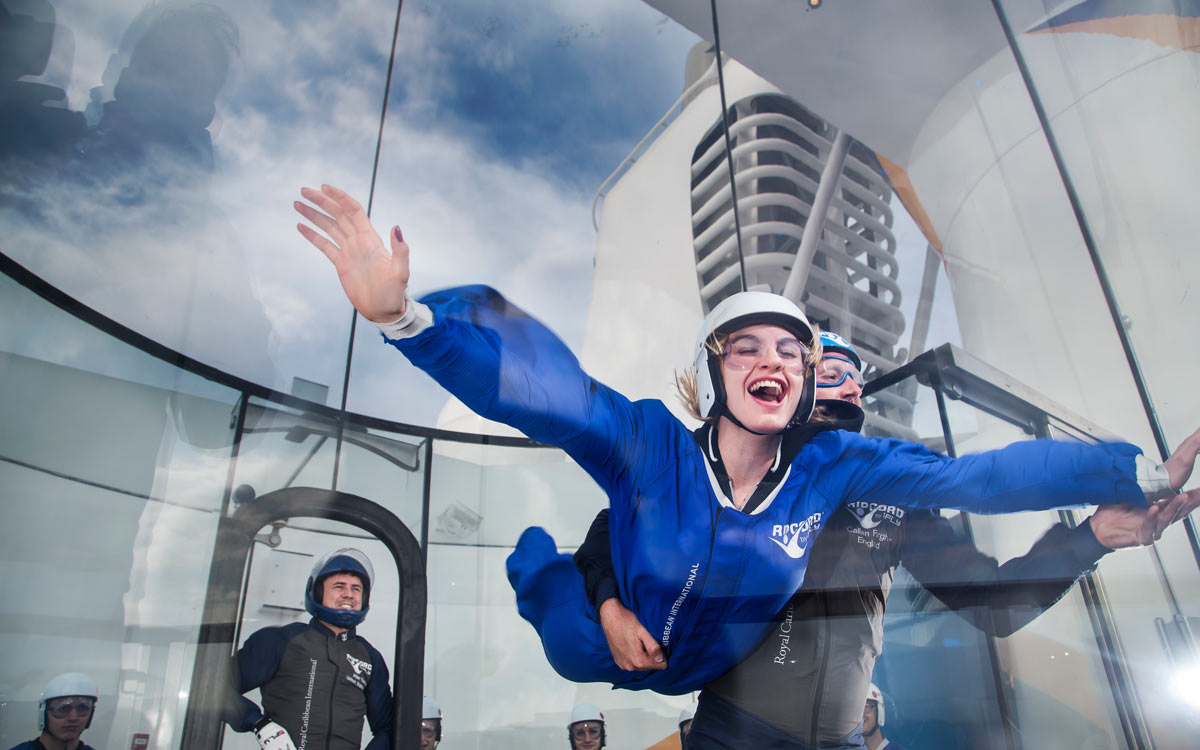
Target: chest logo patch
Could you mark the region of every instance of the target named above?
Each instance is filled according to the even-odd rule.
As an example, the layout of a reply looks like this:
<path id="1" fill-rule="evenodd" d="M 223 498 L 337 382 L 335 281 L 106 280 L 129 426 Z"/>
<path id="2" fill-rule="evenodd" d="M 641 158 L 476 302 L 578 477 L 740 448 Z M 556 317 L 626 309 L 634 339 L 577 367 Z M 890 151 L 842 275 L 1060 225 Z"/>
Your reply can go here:
<path id="1" fill-rule="evenodd" d="M 360 660 L 346 653 L 346 658 L 350 665 L 356 675 L 370 677 L 372 670 L 372 664 L 368 661 Z"/>
<path id="2" fill-rule="evenodd" d="M 895 506 L 859 501 L 848 503 L 846 507 L 853 513 L 859 524 L 864 529 L 873 529 L 886 522 L 894 526 L 899 526 L 905 515 L 905 509 Z"/>
<path id="3" fill-rule="evenodd" d="M 822 513 L 816 512 L 803 521 L 784 524 L 773 524 L 770 540 L 778 546 L 792 559 L 800 559 L 805 554 L 813 533 L 820 528 Z"/>

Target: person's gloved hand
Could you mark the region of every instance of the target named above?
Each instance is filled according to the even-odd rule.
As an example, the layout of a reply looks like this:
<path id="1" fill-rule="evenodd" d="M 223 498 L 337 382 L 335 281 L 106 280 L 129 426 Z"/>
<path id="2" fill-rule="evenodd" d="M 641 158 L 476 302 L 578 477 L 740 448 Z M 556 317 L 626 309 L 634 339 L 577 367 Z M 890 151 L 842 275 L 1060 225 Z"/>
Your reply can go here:
<path id="1" fill-rule="evenodd" d="M 286 729 L 279 724 L 265 717 L 255 725 L 254 730 L 261 750 L 297 750 Z"/>

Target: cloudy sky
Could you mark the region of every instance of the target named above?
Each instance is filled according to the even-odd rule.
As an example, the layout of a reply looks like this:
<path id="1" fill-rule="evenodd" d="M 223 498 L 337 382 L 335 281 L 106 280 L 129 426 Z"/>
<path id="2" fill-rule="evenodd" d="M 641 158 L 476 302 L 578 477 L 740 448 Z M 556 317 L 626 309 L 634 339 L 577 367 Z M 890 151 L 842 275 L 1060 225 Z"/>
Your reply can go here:
<path id="1" fill-rule="evenodd" d="M 403 4 L 382 141 L 379 130 L 396 7 L 366 0 L 219 4 L 221 10 L 194 15 L 194 4 L 175 0 L 145 6 L 138 0 L 101 4 L 70 0 L 4 0 L 54 27 L 53 49 L 45 73 L 23 79 L 64 90 L 67 110 L 87 113 L 88 131 L 63 147 L 67 163 L 36 162 L 21 187 L 38 198 L 38 211 L 17 211 L 0 202 L 10 234 L 4 251 L 82 301 L 153 339 L 226 371 L 286 392 L 296 377 L 328 386 L 330 406 L 340 403 L 351 313 L 327 261 L 296 234 L 292 203 L 302 185 L 336 184 L 372 206 L 373 223 L 382 233 L 399 223 L 413 251 L 413 289 L 419 292 L 462 283 L 488 283 L 549 324 L 577 351 L 582 343 L 591 290 L 594 246 L 591 205 L 595 191 L 682 92 L 684 60 L 697 37 L 640 1 L 486 3 L 418 0 Z M 372 327 L 359 325 L 347 401 L 350 411 L 432 426 L 446 401 L 445 394 L 380 340 Z M 185 387 L 139 365 L 118 347 L 109 358 L 69 342 L 79 338 L 16 333 L 29 354 L 170 388 Z M 900 210 L 896 231 L 902 246 L 913 248 L 907 286 L 919 280 L 925 243 Z M 197 120 L 178 115 L 190 96 L 207 107 Z M 377 143 L 381 146 L 373 196 L 372 175 Z M 157 33 L 164 39 L 154 46 L 138 42 Z"/>
<path id="2" fill-rule="evenodd" d="M 190 3 L 110 2 L 5 0 L 13 9 L 56 24 L 51 61 L 44 74 L 23 79 L 65 89 L 67 109 L 88 113 L 94 131 L 62 150 L 85 156 L 65 167 L 35 166 L 32 190 L 43 204 L 33 217 L 7 215 L 21 241 L 6 242 L 5 251 L 90 305 L 155 339 L 227 371 L 287 391 L 294 376 L 329 385 L 331 405 L 340 398 L 350 313 L 326 261 L 297 235 L 291 205 L 301 185 L 336 184 L 368 202 L 396 6 L 368 1 L 217 3 L 227 15 L 186 22 L 190 40 L 221 36 L 221 49 L 233 49 L 210 123 L 212 171 L 198 166 L 164 134 L 177 91 L 201 91 L 220 53 L 179 36 L 140 54 L 171 91 L 153 96 L 154 123 L 141 115 L 139 140 L 154 143 L 141 161 L 120 150 L 114 136 L 127 121 L 97 121 L 113 99 L 131 101 L 135 77 L 126 70 L 141 31 Z M 574 346 L 581 344 L 590 289 L 594 236 L 589 212 L 594 191 L 682 92 L 684 58 L 697 37 L 635 0 L 482 3 L 409 0 L 402 14 L 372 213 L 381 232 L 400 222 L 413 250 L 415 291 L 477 281 L 495 286 L 547 321 Z M 433 423 L 442 399 L 393 352 L 361 333 L 351 386 L 351 408 L 407 422 Z"/>

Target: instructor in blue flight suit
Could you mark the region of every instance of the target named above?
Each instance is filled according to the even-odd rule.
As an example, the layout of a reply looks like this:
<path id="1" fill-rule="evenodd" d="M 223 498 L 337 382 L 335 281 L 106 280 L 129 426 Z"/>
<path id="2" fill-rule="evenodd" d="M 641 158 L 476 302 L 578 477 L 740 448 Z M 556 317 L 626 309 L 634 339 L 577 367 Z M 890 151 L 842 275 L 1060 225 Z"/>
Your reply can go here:
<path id="1" fill-rule="evenodd" d="M 813 329 L 794 302 L 766 292 L 744 292 L 720 302 L 703 322 L 688 386 L 704 428 L 692 433 L 657 400 L 633 402 L 590 377 L 555 334 L 489 288 L 476 286 L 445 290 L 416 301 L 409 298 L 409 248 L 395 226 L 389 253 L 358 202 L 335 187 L 318 190 L 305 188 L 294 208 L 321 231 L 302 224 L 299 231 L 333 263 L 345 293 L 358 312 L 378 326 L 388 342 L 476 413 L 519 429 L 531 438 L 561 448 L 597 481 L 610 500 L 614 568 L 622 597 L 662 643 L 669 661 L 665 670 L 630 674 L 616 665 L 569 557 L 562 566 L 551 539 L 541 529 L 528 529 L 507 564 L 521 614 L 539 631 L 550 664 L 565 678 L 677 694 L 699 688 L 744 659 L 768 632 L 773 618 L 803 582 L 809 548 L 823 520 L 846 504 L 860 502 L 1003 512 L 1084 504 L 1135 503 L 1172 496 L 1193 467 L 1149 463 L 1136 447 L 1122 442 L 1092 446 L 1051 441 L 1020 442 L 998 451 L 951 459 L 913 443 L 872 439 L 842 430 L 815 430 L 807 424 L 814 402 L 813 370 L 819 349 Z"/>
<path id="2" fill-rule="evenodd" d="M 374 736 L 367 749 L 382 750 L 390 746 L 392 703 L 387 668 L 380 653 L 353 630 L 367 615 L 374 571 L 367 557 L 359 550 L 348 548 L 333 551 L 315 563 L 306 585 L 305 604 L 312 621 L 262 629 L 250 636 L 237 654 L 234 675 L 238 685 L 231 692 L 225 719 L 235 731 L 254 731 L 262 750 L 355 750 L 360 749 L 364 714 Z M 263 704 L 261 709 L 241 694 L 259 687 Z"/>

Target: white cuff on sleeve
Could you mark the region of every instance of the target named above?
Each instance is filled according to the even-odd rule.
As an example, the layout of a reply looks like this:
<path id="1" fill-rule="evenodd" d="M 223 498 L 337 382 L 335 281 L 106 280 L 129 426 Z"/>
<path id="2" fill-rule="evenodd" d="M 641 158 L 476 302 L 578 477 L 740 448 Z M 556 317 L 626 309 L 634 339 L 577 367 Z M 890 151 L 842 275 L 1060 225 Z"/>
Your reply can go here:
<path id="1" fill-rule="evenodd" d="M 404 315 L 399 319 L 390 323 L 374 323 L 388 339 L 395 340 L 412 337 L 420 333 L 433 324 L 433 318 L 431 310 L 425 305 L 406 297 L 406 309 Z"/>
<path id="2" fill-rule="evenodd" d="M 1147 459 L 1143 454 L 1135 456 L 1136 478 L 1148 502 L 1153 502 L 1175 495 L 1175 491 L 1170 485 L 1169 476 L 1165 466 Z"/>

